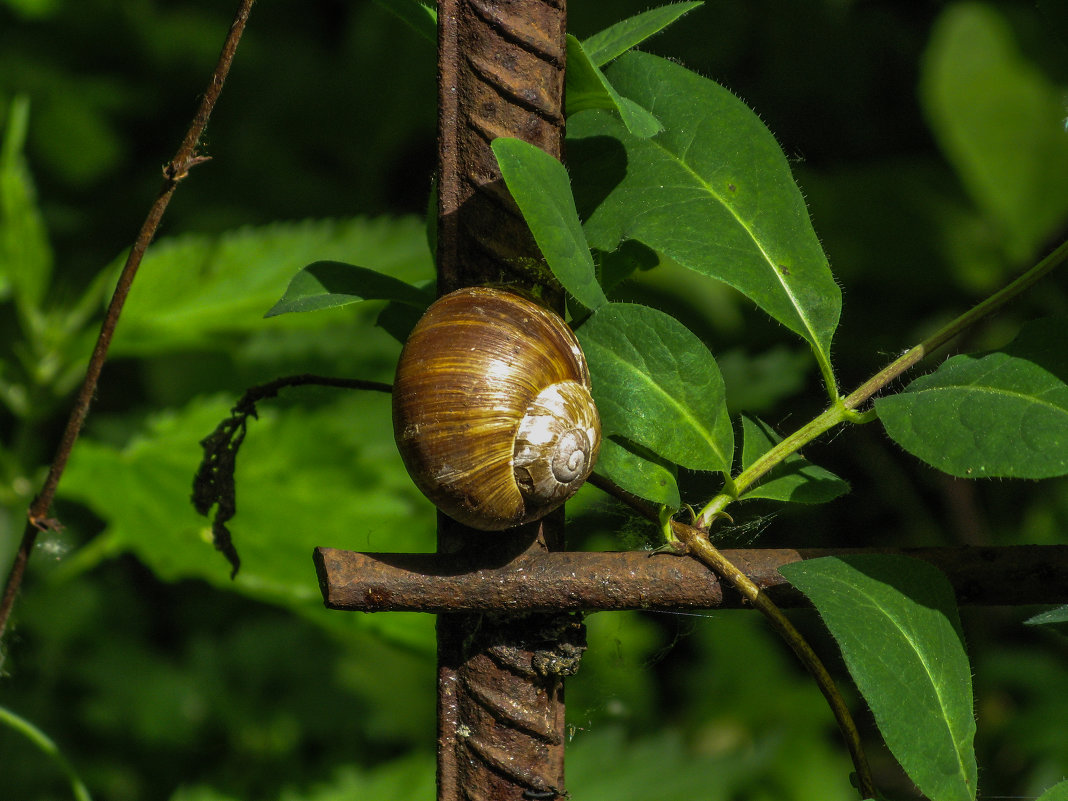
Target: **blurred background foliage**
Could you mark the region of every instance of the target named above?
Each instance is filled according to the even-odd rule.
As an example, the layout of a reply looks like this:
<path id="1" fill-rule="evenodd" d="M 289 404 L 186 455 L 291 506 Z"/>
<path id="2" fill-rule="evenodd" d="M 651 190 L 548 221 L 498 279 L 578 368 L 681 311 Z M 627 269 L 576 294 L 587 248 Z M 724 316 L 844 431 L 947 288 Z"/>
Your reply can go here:
<path id="1" fill-rule="evenodd" d="M 264 405 L 240 456 L 234 536 L 245 563 L 235 582 L 187 500 L 202 438 L 247 386 L 294 371 L 389 380 L 399 345 L 373 323 L 376 309 L 358 307 L 262 320 L 296 269 L 316 259 L 344 259 L 415 281 L 433 276 L 422 223 L 435 151 L 435 53 L 399 21 L 367 0 L 258 3 L 204 146 L 213 160 L 182 184 L 135 286 L 86 431 L 60 489 L 57 511 L 66 528 L 39 545 L 3 653 L 0 704 L 49 734 L 98 799 L 405 799 L 433 797 L 433 619 L 405 614 L 362 616 L 323 610 L 309 556 L 315 545 L 391 551 L 432 549 L 434 513 L 405 477 L 390 436 L 386 398 L 305 388 Z M 1061 1 L 918 3 L 837 0 L 709 2 L 647 46 L 723 83 L 757 109 L 791 158 L 846 300 L 834 360 L 846 389 L 1024 267 L 1068 233 L 1068 15 Z M 214 0 L 0 0 L 0 568 L 6 571 L 84 365 L 110 284 L 208 77 L 233 9 Z M 848 761 L 817 691 L 758 619 L 743 611 L 700 615 L 597 614 L 588 619 L 591 649 L 568 689 L 570 790 L 575 799 L 849 799 Z M 926 469 L 867 428 L 832 437 L 805 455 L 852 481 L 853 493 L 823 508 L 742 507 L 724 543 L 801 546 L 1054 543 L 1068 535 L 1068 482 L 960 482 Z M 1033 796 L 1068 773 L 1066 641 L 1019 625 L 1034 609 L 963 610 L 976 679 L 982 794 Z M 614 293 L 671 310 L 705 338 L 722 365 L 732 408 L 757 413 L 786 433 L 819 409 L 821 393 L 805 348 L 735 295 L 654 260 Z M 62 771 L 15 729 L 0 728 L 0 771 L 5 799 L 69 798 Z M 568 506 L 574 548 L 643 547 L 649 530 L 590 488 Z M 996 348 L 1028 317 L 1068 312 L 1064 271 L 957 345 Z M 570 29 L 582 38 L 649 5 L 647 0 L 570 0 Z M 873 738 L 872 757 L 884 788 L 896 799 L 915 794 Z M 683 476 L 686 501 L 708 498 L 704 476 Z M 810 616 L 798 615 L 826 655 L 835 651 Z"/>

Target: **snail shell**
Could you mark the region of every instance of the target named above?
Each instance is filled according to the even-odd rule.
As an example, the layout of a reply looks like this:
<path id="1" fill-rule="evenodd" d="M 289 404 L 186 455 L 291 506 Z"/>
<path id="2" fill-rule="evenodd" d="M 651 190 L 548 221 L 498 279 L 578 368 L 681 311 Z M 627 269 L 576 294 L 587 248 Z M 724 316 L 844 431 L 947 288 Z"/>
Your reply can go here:
<path id="1" fill-rule="evenodd" d="M 448 515 L 466 525 L 483 530 L 499 530 L 535 520 L 559 506 L 578 489 L 591 472 L 600 448 L 600 422 L 590 391 L 590 380 L 585 358 L 573 333 L 559 316 L 512 292 L 475 286 L 453 292 L 434 303 L 414 328 L 400 356 L 393 392 L 393 428 L 404 463 L 420 490 Z"/>

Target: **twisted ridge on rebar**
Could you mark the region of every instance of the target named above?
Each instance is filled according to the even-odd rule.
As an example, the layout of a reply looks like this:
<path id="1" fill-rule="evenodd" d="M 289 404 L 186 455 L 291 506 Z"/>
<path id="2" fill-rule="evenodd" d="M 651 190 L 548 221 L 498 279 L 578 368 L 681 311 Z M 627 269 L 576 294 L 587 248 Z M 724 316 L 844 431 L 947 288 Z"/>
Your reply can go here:
<path id="1" fill-rule="evenodd" d="M 453 86 L 442 103 L 441 131 L 447 155 L 442 164 L 441 214 L 444 225 L 456 225 L 455 241 L 446 241 L 438 257 L 444 291 L 472 283 L 514 282 L 528 287 L 553 281 L 542 263 L 530 232 L 503 185 L 490 142 L 507 135 L 523 139 L 557 157 L 561 156 L 563 121 L 564 18 L 558 3 L 537 1 L 516 8 L 488 0 L 459 0 L 457 24 L 463 29 L 452 50 L 442 45 L 443 57 L 451 57 Z"/>

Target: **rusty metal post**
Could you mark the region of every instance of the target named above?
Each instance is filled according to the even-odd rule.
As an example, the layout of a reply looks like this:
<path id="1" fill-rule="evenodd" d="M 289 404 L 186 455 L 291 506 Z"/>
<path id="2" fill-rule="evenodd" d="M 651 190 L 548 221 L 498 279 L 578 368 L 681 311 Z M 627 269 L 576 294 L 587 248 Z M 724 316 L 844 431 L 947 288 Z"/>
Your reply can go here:
<path id="1" fill-rule="evenodd" d="M 548 278 L 531 235 L 503 185 L 489 142 L 500 136 L 520 137 L 560 159 L 563 140 L 563 103 L 565 48 L 565 0 L 441 0 L 438 4 L 439 79 L 438 290 L 440 295 L 467 285 L 505 282 L 545 291 Z M 445 614 L 438 618 L 438 801 L 504 801 L 527 798 L 553 799 L 564 794 L 564 722 L 563 677 L 575 669 L 585 641 L 581 622 L 564 612 L 517 617 L 488 614 Z M 563 510 L 540 523 L 486 537 L 439 515 L 438 551 L 444 554 L 496 553 L 506 558 L 522 553 L 535 554 L 563 548 Z"/>

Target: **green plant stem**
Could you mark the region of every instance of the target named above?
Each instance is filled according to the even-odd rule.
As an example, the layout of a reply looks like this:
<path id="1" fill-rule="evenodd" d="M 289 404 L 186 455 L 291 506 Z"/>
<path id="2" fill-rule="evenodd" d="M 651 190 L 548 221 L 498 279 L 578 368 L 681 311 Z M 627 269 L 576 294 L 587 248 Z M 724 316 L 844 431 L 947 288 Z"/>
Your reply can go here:
<path id="1" fill-rule="evenodd" d="M 1008 285 L 955 319 L 889 364 L 844 399 L 843 404 L 849 410 L 855 409 L 903 373 L 910 369 L 932 352 L 948 342 L 960 333 L 1010 302 L 1068 259 L 1068 241 L 1065 241 L 1039 262 Z"/>
<path id="2" fill-rule="evenodd" d="M 54 741 L 38 728 L 28 721 L 5 708 L 0 706 L 0 722 L 21 733 L 56 763 L 68 778 L 74 798 L 78 801 L 91 801 L 91 796 L 88 790 L 70 763 L 62 754 Z"/>
<path id="3" fill-rule="evenodd" d="M 728 490 L 712 498 L 695 520 L 695 527 L 706 530 L 720 513 L 758 480 L 788 457 L 825 432 L 843 422 L 866 423 L 876 419 L 874 411 L 858 412 L 857 408 L 930 354 L 965 330 L 1007 304 L 1068 259 L 1067 240 L 1017 279 L 955 319 L 889 364 L 844 398 L 837 400 L 826 410 L 801 428 L 782 440 L 734 478 L 734 492 Z"/>
<path id="4" fill-rule="evenodd" d="M 865 798 L 876 798 L 873 780 L 856 725 L 846 704 L 829 673 L 814 650 L 778 607 L 740 570 L 735 566 L 709 541 L 705 532 L 678 522 L 672 522 L 672 530 L 676 537 L 687 547 L 689 554 L 700 561 L 729 583 L 761 612 L 780 636 L 785 640 L 811 674 L 828 703 L 844 737 L 859 780 L 859 788 Z"/>

